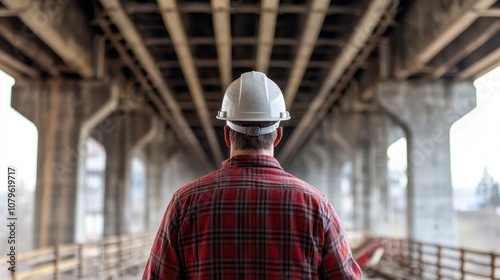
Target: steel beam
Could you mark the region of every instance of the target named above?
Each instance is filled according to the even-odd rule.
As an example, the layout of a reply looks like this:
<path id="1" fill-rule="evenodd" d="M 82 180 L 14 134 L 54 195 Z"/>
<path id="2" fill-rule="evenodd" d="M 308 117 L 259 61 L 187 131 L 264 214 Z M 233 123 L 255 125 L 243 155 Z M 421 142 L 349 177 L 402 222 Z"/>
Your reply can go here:
<path id="1" fill-rule="evenodd" d="M 148 74 L 150 78 L 155 85 L 157 90 L 161 95 L 168 107 L 171 111 L 172 119 L 175 123 L 173 126 L 180 139 L 184 141 L 199 158 L 208 170 L 213 167 L 189 124 L 183 116 L 182 111 L 169 88 L 166 84 L 158 67 L 156 66 L 155 61 L 144 43 L 139 33 L 129 17 L 125 12 L 119 0 L 99 0 L 109 15 L 111 19 L 120 31 L 127 43 L 131 48 L 139 62 Z"/>
<path id="2" fill-rule="evenodd" d="M 279 5 L 279 0 L 271 0 L 267 1 L 261 1 L 261 9 L 259 27 L 259 34 L 257 52 L 257 56 L 255 70 L 262 72 L 267 73 L 272 50 L 275 33 L 276 24 L 277 16 L 277 12 Z"/>
<path id="3" fill-rule="evenodd" d="M 19 15 L 20 19 L 69 66 L 76 70 L 82 77 L 89 78 L 93 77 L 92 58 L 92 41 L 90 25 L 82 11 L 79 10 L 75 2 L 71 1 L 65 1 L 61 4 L 57 1 L 50 0 L 46 1 L 24 0 L 2 0 L 2 2 L 8 9 L 16 11 L 22 10 Z M 78 26 L 78 33 L 73 30 L 73 26 Z M 50 5 L 50 9 L 44 8 Z"/>
<path id="4" fill-rule="evenodd" d="M 336 58 L 315 98 L 311 103 L 307 111 L 303 116 L 299 123 L 281 151 L 279 155 L 280 162 L 285 162 L 298 148 L 298 147 L 308 135 L 307 131 L 310 132 L 316 121 L 318 112 L 327 102 L 329 103 L 338 98 L 339 93 L 331 94 L 333 89 L 341 82 L 346 83 L 346 80 L 342 80 L 343 74 L 351 65 L 355 60 L 357 55 L 367 43 L 375 29 L 388 9 L 393 0 L 372 0 L 362 16 L 354 30 L 358 30 L 358 32 L 353 32 L 348 39 L 346 47 L 342 49 L 341 53 Z"/>
<path id="5" fill-rule="evenodd" d="M 13 74 L 20 73 L 21 73 L 33 78 L 38 77 L 40 73 L 35 69 L 34 68 L 27 65 L 16 58 L 8 54 L 2 50 L 0 50 L 0 64 L 5 65 L 7 70 L 10 69 L 12 70 Z"/>
<path id="6" fill-rule="evenodd" d="M 498 42 L 500 42 L 500 33 L 497 33 L 490 41 L 490 42 L 482 46 L 472 53 L 472 54 L 462 61 L 459 64 L 460 71 L 457 76 L 461 79 L 473 78 L 478 77 L 484 74 L 493 69 L 500 64 L 500 49 L 498 46 Z"/>
<path id="7" fill-rule="evenodd" d="M 402 21 L 396 35 L 395 48 L 397 52 L 395 64 L 395 76 L 399 79 L 405 79 L 414 74 L 424 67 L 441 51 L 470 26 L 479 16 L 476 10 L 482 10 L 490 8 L 497 0 L 465 0 L 463 1 L 413 1 L 412 5 L 408 7 L 408 13 Z"/>
<path id="8" fill-rule="evenodd" d="M 3 17 L 14 17 L 19 15 L 20 11 L 16 10 L 11 10 L 3 8 L 0 8 L 0 18 Z"/>
<path id="9" fill-rule="evenodd" d="M 215 116 L 210 115 L 197 72 L 194 60 L 190 50 L 188 41 L 175 0 L 158 0 L 157 2 L 162 12 L 161 14 L 175 49 L 183 74 L 185 78 L 195 105 L 205 133 L 209 142 L 214 159 L 218 163 L 223 162 L 223 157 L 219 142 L 211 121 Z"/>
<path id="10" fill-rule="evenodd" d="M 230 1 L 228 0 L 211 0 L 212 16 L 218 56 L 222 88 L 225 89 L 232 81 L 232 50 L 231 40 Z"/>
<path id="11" fill-rule="evenodd" d="M 157 3 L 129 3 L 125 5 L 126 12 L 131 14 L 140 13 L 160 13 Z M 179 3 L 178 8 L 181 13 L 211 13 L 212 11 L 211 5 L 207 3 Z M 307 5 L 299 4 L 282 4 L 271 12 L 277 12 L 280 14 L 302 14 L 308 11 Z M 362 13 L 362 9 L 356 6 L 352 7 L 340 5 L 335 5 L 327 8 L 327 14 L 348 14 L 359 15 Z M 257 5 L 249 4 L 243 4 L 239 5 L 234 5 L 231 10 L 231 13 L 235 14 L 239 14 L 243 13 L 248 14 L 258 14 L 262 11 Z"/>
<path id="12" fill-rule="evenodd" d="M 451 68 L 470 54 L 484 44 L 500 30 L 500 21 L 493 19 L 479 19 L 474 23 L 461 35 L 457 38 L 447 47 L 431 61 L 429 65 L 431 69 L 435 69 L 432 74 L 434 78 L 439 78 L 448 72 Z"/>
<path id="13" fill-rule="evenodd" d="M 480 10 L 476 10 L 475 12 L 479 15 L 477 16 L 484 17 L 500 17 L 500 8 L 490 8 L 492 9 Z"/>
<path id="14" fill-rule="evenodd" d="M 46 51 L 40 45 L 23 34 L 19 27 L 15 26 L 10 19 L 4 18 L 0 18 L 0 35 L 25 55 L 31 59 L 36 64 L 42 69 L 48 73 L 53 76 L 58 76 L 59 72 L 56 60 L 54 56 L 50 54 Z"/>
<path id="15" fill-rule="evenodd" d="M 303 28 L 299 45 L 297 49 L 293 64 L 290 70 L 287 86 L 284 93 L 285 97 L 285 102 L 288 109 L 292 108 L 293 103 L 309 61 L 323 24 L 326 13 L 330 3 L 330 0 L 314 0 L 311 4 L 309 12 Z"/>

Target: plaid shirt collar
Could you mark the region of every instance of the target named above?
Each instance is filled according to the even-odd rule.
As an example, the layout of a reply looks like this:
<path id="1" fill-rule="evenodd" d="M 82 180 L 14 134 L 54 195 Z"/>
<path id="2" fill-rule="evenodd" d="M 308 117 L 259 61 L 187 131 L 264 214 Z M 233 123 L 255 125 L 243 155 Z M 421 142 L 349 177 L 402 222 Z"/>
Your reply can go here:
<path id="1" fill-rule="evenodd" d="M 222 169 L 236 168 L 247 167 L 260 167 L 275 168 L 283 170 L 277 159 L 271 156 L 263 155 L 236 155 L 222 162 Z"/>

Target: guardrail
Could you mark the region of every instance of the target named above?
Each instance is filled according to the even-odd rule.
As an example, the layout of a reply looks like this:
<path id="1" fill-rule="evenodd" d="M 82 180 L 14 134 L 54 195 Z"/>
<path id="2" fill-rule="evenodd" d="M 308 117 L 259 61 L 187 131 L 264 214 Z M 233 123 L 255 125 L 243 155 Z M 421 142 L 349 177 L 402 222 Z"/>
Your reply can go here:
<path id="1" fill-rule="evenodd" d="M 385 239 L 385 249 L 383 257 L 377 266 L 371 269 L 376 272 L 392 279 L 402 279 L 406 280 L 415 279 L 484 279 L 500 280 L 500 252 L 486 252 L 463 248 L 399 239 Z"/>
<path id="2" fill-rule="evenodd" d="M 95 243 L 75 244 L 66 244 L 60 245 L 50 248 L 45 248 L 34 251 L 18 254 L 16 257 L 16 272 L 5 276 L 0 276 L 1 280 L 46 279 L 54 279 L 58 280 L 75 279 L 121 279 L 123 275 L 141 273 L 145 265 L 150 252 L 152 243 L 155 233 L 148 232 L 136 234 L 117 236 L 112 236 Z M 4 264 L 8 261 L 7 257 L 1 257 L 0 263 Z"/>

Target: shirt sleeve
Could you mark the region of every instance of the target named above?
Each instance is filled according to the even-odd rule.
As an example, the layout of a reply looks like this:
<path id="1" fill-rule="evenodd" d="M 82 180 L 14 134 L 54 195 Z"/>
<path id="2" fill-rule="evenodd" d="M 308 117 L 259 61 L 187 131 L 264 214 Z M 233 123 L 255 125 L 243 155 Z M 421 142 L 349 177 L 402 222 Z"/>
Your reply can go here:
<path id="1" fill-rule="evenodd" d="M 324 244 L 322 252 L 322 262 L 319 269 L 319 273 L 320 279 L 331 279 L 354 280 L 361 279 L 362 272 L 359 266 L 352 257 L 352 254 L 348 244 L 345 231 L 331 205 L 328 205 L 327 210 L 327 216 L 324 234 Z"/>
<path id="2" fill-rule="evenodd" d="M 143 276 L 143 280 L 170 279 L 184 279 L 180 262 L 176 247 L 176 242 L 178 230 L 179 222 L 178 216 L 179 212 L 176 206 L 175 197 L 170 202 L 165 213 L 154 241 L 151 251 Z"/>

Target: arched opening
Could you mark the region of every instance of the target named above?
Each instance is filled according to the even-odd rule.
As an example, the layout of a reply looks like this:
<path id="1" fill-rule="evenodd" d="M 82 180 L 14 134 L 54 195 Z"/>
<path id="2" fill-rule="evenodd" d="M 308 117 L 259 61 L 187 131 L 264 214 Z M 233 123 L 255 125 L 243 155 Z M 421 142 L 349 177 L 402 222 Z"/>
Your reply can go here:
<path id="1" fill-rule="evenodd" d="M 500 67 L 475 80 L 475 85 L 477 92 L 477 107 L 452 125 L 450 132 L 450 145 L 452 182 L 454 194 L 454 205 L 457 216 L 457 231 L 459 245 L 485 250 L 493 250 L 500 251 L 500 133 L 500 74 Z"/>
<path id="2" fill-rule="evenodd" d="M 106 153 L 102 144 L 92 138 L 88 138 L 85 143 L 84 176 L 84 180 L 83 195 L 84 199 L 83 208 L 83 221 L 84 241 L 96 241 L 102 238 L 103 234 L 103 222 L 104 218 L 103 214 L 104 200 Z"/>
<path id="3" fill-rule="evenodd" d="M 37 175 L 38 131 L 34 124 L 11 107 L 11 91 L 14 84 L 15 80 L 0 70 L 0 164 L 0 178 L 1 182 L 8 182 L 7 168 L 11 167 L 16 170 L 9 175 L 15 179 L 14 198 L 15 204 L 12 217 L 16 217 L 16 240 L 23 242 L 16 242 L 16 252 L 24 252 L 32 250 L 33 246 L 33 237 L 35 194 Z M 9 215 L 7 198 L 8 190 L 5 184 L 0 190 L 0 219 L 7 222 L 7 215 Z M 0 240 L 6 240 L 8 234 L 7 230 L 0 230 Z"/>
<path id="4" fill-rule="evenodd" d="M 389 203 L 389 223 L 391 227 L 391 232 L 393 237 L 406 237 L 408 233 L 407 232 L 407 187 L 408 180 L 407 173 L 407 138 L 402 137 L 389 146 L 387 150 L 388 164 Z"/>
<path id="5" fill-rule="evenodd" d="M 131 172 L 130 197 L 131 213 L 132 217 L 130 229 L 132 233 L 140 232 L 145 230 L 146 204 L 145 194 L 146 180 L 146 168 L 144 162 L 140 156 L 134 155 L 131 161 Z"/>

